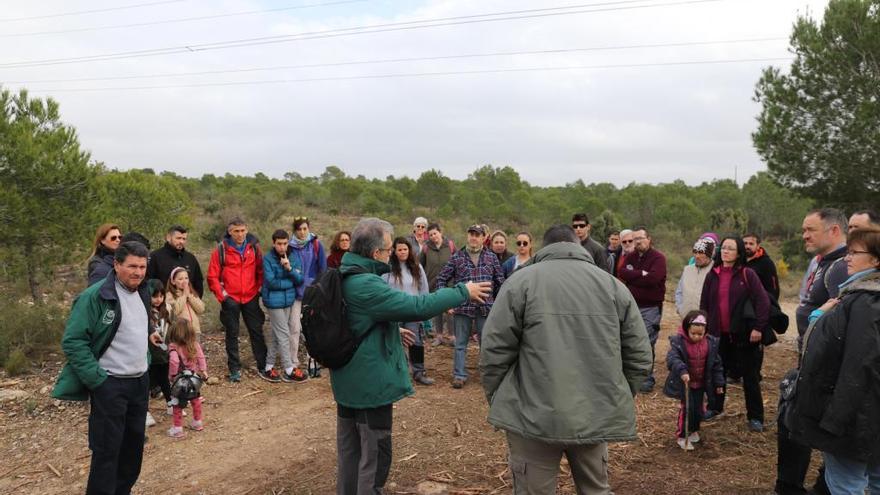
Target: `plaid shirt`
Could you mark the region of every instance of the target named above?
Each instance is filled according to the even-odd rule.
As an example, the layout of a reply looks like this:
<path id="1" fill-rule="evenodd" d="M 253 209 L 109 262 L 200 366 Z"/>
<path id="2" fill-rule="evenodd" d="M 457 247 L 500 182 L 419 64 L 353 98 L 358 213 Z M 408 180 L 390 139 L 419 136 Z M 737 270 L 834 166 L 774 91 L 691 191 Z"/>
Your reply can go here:
<path id="1" fill-rule="evenodd" d="M 488 281 L 493 283 L 492 291 L 485 299 L 484 304 L 476 303 L 469 299 L 461 305 L 455 308 L 454 313 L 460 315 L 465 315 L 472 318 L 478 316 L 487 316 L 494 302 L 494 299 L 505 279 L 502 268 L 496 255 L 486 248 L 482 249 L 478 261 L 478 265 L 474 266 L 466 247 L 454 252 L 437 277 L 436 284 L 436 289 L 445 288 L 449 283 L 456 284 L 462 282 L 484 282 Z"/>

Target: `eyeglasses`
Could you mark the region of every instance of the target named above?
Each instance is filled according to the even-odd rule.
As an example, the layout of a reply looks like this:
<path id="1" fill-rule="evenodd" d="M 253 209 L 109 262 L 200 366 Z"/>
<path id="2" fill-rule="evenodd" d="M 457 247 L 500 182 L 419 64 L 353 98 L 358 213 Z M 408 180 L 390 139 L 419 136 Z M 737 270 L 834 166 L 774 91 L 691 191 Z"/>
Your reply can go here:
<path id="1" fill-rule="evenodd" d="M 523 247 L 524 246 L 528 246 L 529 244 L 529 242 L 527 241 L 516 241 L 516 245 L 519 246 Z"/>
<path id="2" fill-rule="evenodd" d="M 416 225 L 415 228 L 420 230 L 424 230 L 426 227 L 427 226 L 420 225 Z"/>
<path id="3" fill-rule="evenodd" d="M 623 244 L 630 244 L 634 242 L 634 240 L 621 240 L 623 241 L 619 241 Z"/>
<path id="4" fill-rule="evenodd" d="M 588 224 L 584 223 L 580 223 L 576 224 L 572 224 L 572 228 L 575 229 L 579 229 L 586 228 Z"/>
<path id="5" fill-rule="evenodd" d="M 857 250 L 851 250 L 846 252 L 845 257 L 853 258 L 856 254 L 870 254 L 870 252 L 869 251 Z"/>
<path id="6" fill-rule="evenodd" d="M 113 235 L 115 236 L 110 236 L 109 239 L 111 241 L 115 241 L 123 239 L 121 235 Z"/>

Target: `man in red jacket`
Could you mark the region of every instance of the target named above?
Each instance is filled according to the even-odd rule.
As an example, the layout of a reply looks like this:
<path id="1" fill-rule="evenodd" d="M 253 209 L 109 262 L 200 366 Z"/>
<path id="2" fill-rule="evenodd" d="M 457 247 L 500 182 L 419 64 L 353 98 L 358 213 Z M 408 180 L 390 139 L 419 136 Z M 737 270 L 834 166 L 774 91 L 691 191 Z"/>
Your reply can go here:
<path id="1" fill-rule="evenodd" d="M 221 305 L 220 320 L 225 329 L 225 343 L 229 373 L 228 379 L 232 382 L 239 382 L 241 378 L 241 368 L 238 339 L 239 333 L 239 315 L 243 318 L 249 334 L 252 351 L 256 361 L 258 375 L 263 379 L 275 382 L 281 380 L 265 371 L 265 365 L 267 350 L 262 330 L 265 317 L 258 301 L 263 279 L 262 255 L 257 238 L 248 233 L 247 224 L 240 217 L 235 217 L 227 224 L 227 233 L 211 255 L 207 278 L 209 287 Z"/>
<path id="2" fill-rule="evenodd" d="M 665 255 L 652 247 L 652 240 L 646 228 L 640 227 L 633 230 L 633 238 L 635 245 L 634 251 L 626 255 L 622 266 L 618 273 L 618 277 L 624 282 L 632 294 L 638 306 L 649 337 L 653 354 L 655 345 L 659 334 L 663 303 L 665 296 L 667 268 Z M 655 382 L 653 368 L 651 374 L 639 390 L 644 393 L 652 392 Z"/>

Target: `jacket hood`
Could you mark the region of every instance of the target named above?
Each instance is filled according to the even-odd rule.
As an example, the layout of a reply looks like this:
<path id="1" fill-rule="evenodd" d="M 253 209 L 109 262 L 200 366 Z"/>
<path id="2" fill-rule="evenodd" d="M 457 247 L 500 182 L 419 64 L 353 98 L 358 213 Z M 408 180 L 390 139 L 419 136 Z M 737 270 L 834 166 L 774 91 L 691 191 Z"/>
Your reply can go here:
<path id="1" fill-rule="evenodd" d="M 880 293 L 880 272 L 873 272 L 853 282 L 842 290 L 841 296 L 848 293 L 860 291 Z"/>
<path id="2" fill-rule="evenodd" d="M 563 259 L 575 259 L 588 262 L 595 265 L 594 261 L 590 255 L 580 243 L 568 242 L 557 242 L 544 247 L 537 252 L 529 264 L 539 263 L 546 260 Z"/>
<path id="3" fill-rule="evenodd" d="M 350 252 L 346 252 L 343 256 L 341 261 L 340 272 L 344 274 L 353 270 L 357 267 L 371 273 L 378 275 L 382 275 L 390 272 L 390 266 L 386 263 L 381 262 Z"/>

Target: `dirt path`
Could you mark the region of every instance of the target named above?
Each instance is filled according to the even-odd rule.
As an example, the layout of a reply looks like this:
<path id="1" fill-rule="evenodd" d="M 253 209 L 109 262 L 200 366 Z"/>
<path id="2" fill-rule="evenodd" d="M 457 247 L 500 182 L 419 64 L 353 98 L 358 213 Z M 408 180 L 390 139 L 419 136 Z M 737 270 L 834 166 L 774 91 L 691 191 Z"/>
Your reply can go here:
<path id="1" fill-rule="evenodd" d="M 206 430 L 189 433 L 185 440 L 173 440 L 164 435 L 170 423 L 159 400 L 151 402 L 151 411 L 161 423 L 150 429 L 143 468 L 135 494 L 302 494 L 331 494 L 335 486 L 335 407 L 326 377 L 301 384 L 269 384 L 248 373 L 241 384 L 220 384 L 206 388 Z M 684 493 L 729 494 L 770 493 L 775 475 L 775 418 L 778 381 L 796 359 L 792 337 L 796 332 L 793 325 L 784 341 L 766 350 L 763 388 L 768 429 L 763 435 L 747 432 L 742 387 L 731 386 L 727 415 L 703 428 L 704 442 L 692 453 L 682 452 L 673 442 L 677 402 L 663 397 L 660 389 L 666 374 L 664 360 L 668 337 L 677 327 L 674 307 L 667 305 L 657 353 L 658 391 L 637 397 L 640 442 L 612 445 L 610 457 L 611 483 L 617 494 L 679 494 Z M 476 378 L 460 391 L 450 388 L 452 354 L 449 346 L 426 350 L 429 374 L 438 380 L 434 387 L 418 387 L 416 395 L 394 406 L 394 462 L 388 486 L 388 493 L 416 493 L 420 483 L 432 481 L 457 494 L 510 493 L 504 436 L 486 424 L 487 406 Z M 82 494 L 88 470 L 87 405 L 56 402 L 48 397 L 48 388 L 60 365 L 55 361 L 38 373 L 13 382 L 2 377 L 3 390 L 24 390 L 29 396 L 0 404 L 0 494 Z M 211 373 L 222 376 L 222 337 L 215 333 L 207 341 Z M 560 493 L 574 493 L 567 476 L 560 477 Z M 469 371 L 475 375 L 477 349 L 469 350 Z"/>

